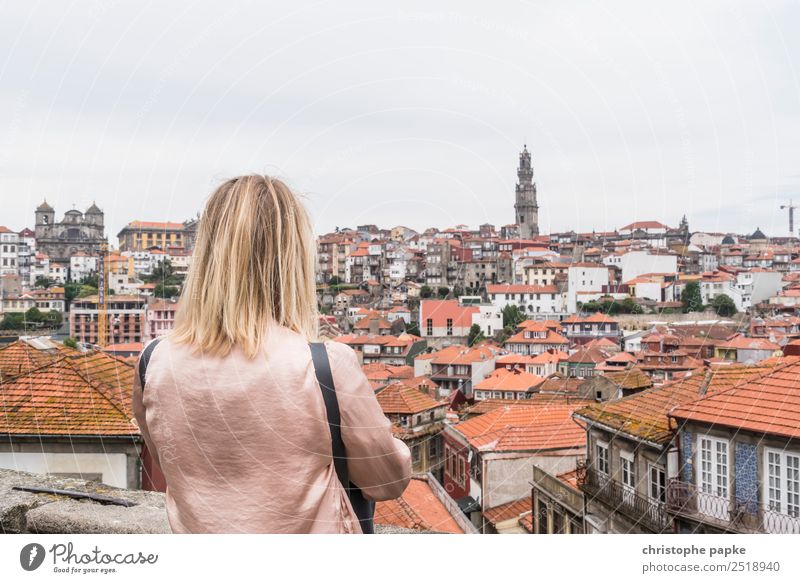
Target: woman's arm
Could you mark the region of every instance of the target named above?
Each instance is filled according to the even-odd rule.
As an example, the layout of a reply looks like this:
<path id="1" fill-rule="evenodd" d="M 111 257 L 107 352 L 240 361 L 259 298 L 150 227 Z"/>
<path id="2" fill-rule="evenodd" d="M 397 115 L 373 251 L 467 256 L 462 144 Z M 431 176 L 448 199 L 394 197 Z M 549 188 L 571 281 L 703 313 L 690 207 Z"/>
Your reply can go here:
<path id="1" fill-rule="evenodd" d="M 361 489 L 365 496 L 373 500 L 387 500 L 399 497 L 406 488 L 412 473 L 411 453 L 406 444 L 392 435 L 391 423 L 384 414 L 367 379 L 360 366 L 353 350 L 346 345 L 334 342 L 326 342 L 341 415 L 342 436 L 348 459 L 349 480 Z"/>
<path id="2" fill-rule="evenodd" d="M 136 421 L 144 440 L 146 448 L 158 469 L 161 473 L 161 468 L 158 456 L 158 451 L 154 445 L 148 431 L 146 419 L 146 410 L 143 401 L 143 388 L 141 385 L 139 377 L 139 364 L 137 360 L 134 375 L 134 379 L 132 393 L 132 403 L 134 415 Z"/>

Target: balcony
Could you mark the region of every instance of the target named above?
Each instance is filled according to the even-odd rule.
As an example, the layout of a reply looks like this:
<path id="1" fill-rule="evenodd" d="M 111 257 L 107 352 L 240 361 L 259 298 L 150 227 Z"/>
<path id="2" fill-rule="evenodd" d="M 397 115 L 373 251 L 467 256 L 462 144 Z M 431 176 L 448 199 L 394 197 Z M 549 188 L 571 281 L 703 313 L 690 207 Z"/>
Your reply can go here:
<path id="1" fill-rule="evenodd" d="M 591 467 L 580 464 L 578 470 L 578 486 L 589 496 L 609 506 L 615 511 L 627 517 L 643 529 L 658 533 L 668 531 L 670 527 L 670 520 L 663 503 L 654 501 L 639 494 L 630 488 Z"/>
<path id="2" fill-rule="evenodd" d="M 672 514 L 728 532 L 747 533 L 800 534 L 800 514 L 793 516 L 768 508 L 761 507 L 755 502 L 744 502 L 732 500 L 703 490 L 694 484 L 671 479 L 667 489 L 667 511 Z"/>

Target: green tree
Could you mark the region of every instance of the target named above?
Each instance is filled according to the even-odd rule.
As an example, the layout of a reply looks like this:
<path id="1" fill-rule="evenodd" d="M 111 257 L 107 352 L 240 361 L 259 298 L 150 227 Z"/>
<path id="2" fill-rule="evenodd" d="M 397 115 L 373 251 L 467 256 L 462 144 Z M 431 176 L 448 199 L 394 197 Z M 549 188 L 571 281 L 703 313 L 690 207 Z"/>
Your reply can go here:
<path id="1" fill-rule="evenodd" d="M 527 318 L 517 305 L 509 304 L 502 309 L 503 324 L 504 328 L 509 328 L 513 331 L 518 325 Z"/>
<path id="2" fill-rule="evenodd" d="M 34 287 L 39 288 L 46 289 L 51 287 L 56 283 L 52 278 L 45 276 L 38 276 L 35 280 Z"/>
<path id="3" fill-rule="evenodd" d="M 63 341 L 63 345 L 66 347 L 74 349 L 78 349 L 78 345 L 76 340 L 72 337 L 68 337 Z"/>
<path id="4" fill-rule="evenodd" d="M 631 297 L 623 299 L 620 305 L 620 312 L 630 314 L 639 314 L 643 313 L 643 309 L 641 305 L 637 303 Z"/>
<path id="5" fill-rule="evenodd" d="M 471 346 L 482 341 L 486 339 L 485 335 L 478 324 L 473 324 L 470 329 L 467 340 L 467 345 Z"/>
<path id="6" fill-rule="evenodd" d="M 415 321 L 410 324 L 406 326 L 405 332 L 411 335 L 418 336 L 420 336 L 420 332 L 418 323 Z"/>
<path id="7" fill-rule="evenodd" d="M 69 305 L 78 295 L 80 291 L 81 287 L 81 283 L 70 282 L 64 285 L 65 295 L 65 302 Z"/>
<path id="8" fill-rule="evenodd" d="M 41 311 L 37 307 L 33 307 L 25 312 L 25 321 L 31 323 L 39 323 L 43 322 L 45 318 Z"/>
<path id="9" fill-rule="evenodd" d="M 98 288 L 88 285 L 81 285 L 80 290 L 78 293 L 77 298 L 83 298 L 99 294 L 98 293 Z"/>
<path id="10" fill-rule="evenodd" d="M 445 286 L 440 286 L 437 291 L 440 299 L 445 299 L 448 295 L 450 292 L 450 288 L 449 288 Z"/>
<path id="11" fill-rule="evenodd" d="M 429 298 L 433 295 L 433 291 L 431 287 L 427 285 L 423 285 L 420 289 L 420 297 L 424 299 Z"/>
<path id="12" fill-rule="evenodd" d="M 336 286 L 341 284 L 342 282 L 340 278 L 335 275 L 330 278 L 328 282 L 329 286 Z"/>
<path id="13" fill-rule="evenodd" d="M 715 296 L 711 302 L 711 305 L 717 314 L 722 317 L 729 317 L 734 315 L 738 312 L 736 306 L 732 298 L 725 294 L 720 294 Z"/>
<path id="14" fill-rule="evenodd" d="M 49 326 L 55 328 L 59 327 L 63 322 L 63 316 L 61 312 L 52 310 L 43 315 L 43 321 Z"/>
<path id="15" fill-rule="evenodd" d="M 703 306 L 701 292 L 699 283 L 696 281 L 691 281 L 686 284 L 682 296 L 683 312 L 698 312 L 703 310 Z"/>
<path id="16" fill-rule="evenodd" d="M 167 299 L 176 297 L 179 293 L 179 289 L 177 286 L 165 285 L 161 283 L 156 283 L 154 290 L 154 296 L 158 298 Z"/>
<path id="17" fill-rule="evenodd" d="M 22 313 L 6 313 L 4 316 L 2 321 L 0 321 L 0 329 L 7 330 L 18 330 L 23 328 L 23 324 L 24 316 Z"/>
<path id="18" fill-rule="evenodd" d="M 177 273 L 169 259 L 165 259 L 156 265 L 153 269 L 151 274 L 142 278 L 146 283 L 160 283 L 166 286 L 180 286 L 183 281 L 183 276 Z"/>

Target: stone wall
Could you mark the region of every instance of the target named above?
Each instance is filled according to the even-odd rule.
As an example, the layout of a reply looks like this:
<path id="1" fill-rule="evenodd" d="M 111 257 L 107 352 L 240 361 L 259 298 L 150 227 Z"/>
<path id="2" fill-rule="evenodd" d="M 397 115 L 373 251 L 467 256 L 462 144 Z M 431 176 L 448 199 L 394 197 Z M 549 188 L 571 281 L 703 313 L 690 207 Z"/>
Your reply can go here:
<path id="1" fill-rule="evenodd" d="M 21 472 L 0 468 L 0 534 L 34 533 L 49 534 L 159 534 L 170 533 L 165 509 L 164 494 L 156 492 L 115 488 L 96 482 Z M 121 499 L 135 504 L 128 506 L 105 504 L 90 500 L 79 500 L 63 495 L 26 492 L 12 489 L 16 486 L 67 490 Z M 421 532 L 379 525 L 375 528 L 378 534 L 415 534 Z"/>

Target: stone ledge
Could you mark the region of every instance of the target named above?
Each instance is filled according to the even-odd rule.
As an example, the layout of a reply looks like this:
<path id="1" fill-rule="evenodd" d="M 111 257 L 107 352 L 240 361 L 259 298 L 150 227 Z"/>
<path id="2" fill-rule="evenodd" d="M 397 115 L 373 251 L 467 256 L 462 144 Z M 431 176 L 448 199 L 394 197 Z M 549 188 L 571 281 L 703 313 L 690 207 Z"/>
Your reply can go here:
<path id="1" fill-rule="evenodd" d="M 171 532 L 167 520 L 163 493 L 115 488 L 96 482 L 15 471 L 0 468 L 0 533 L 7 534 L 29 533 L 50 534 L 162 534 Z M 66 496 L 13 490 L 13 486 L 23 486 L 75 491 L 110 496 L 133 502 L 137 505 L 128 507 L 98 503 L 91 500 L 76 500 Z M 376 534 L 419 534 L 422 532 L 397 527 L 376 525 Z"/>

